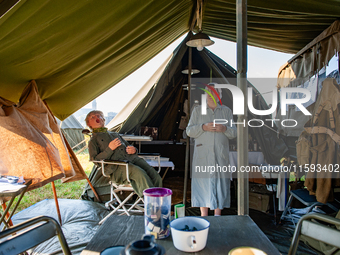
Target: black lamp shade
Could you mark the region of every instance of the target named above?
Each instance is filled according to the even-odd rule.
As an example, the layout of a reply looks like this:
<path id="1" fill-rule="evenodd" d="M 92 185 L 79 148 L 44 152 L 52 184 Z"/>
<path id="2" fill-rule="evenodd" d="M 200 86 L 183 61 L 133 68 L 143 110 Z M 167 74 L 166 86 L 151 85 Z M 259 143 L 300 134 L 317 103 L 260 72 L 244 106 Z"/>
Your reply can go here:
<path id="1" fill-rule="evenodd" d="M 198 47 L 196 48 L 200 51 L 203 50 L 204 47 L 209 46 L 213 44 L 214 44 L 214 40 L 213 42 L 208 35 L 202 32 L 199 32 L 191 37 L 189 41 L 186 42 L 186 45 L 190 47 Z"/>

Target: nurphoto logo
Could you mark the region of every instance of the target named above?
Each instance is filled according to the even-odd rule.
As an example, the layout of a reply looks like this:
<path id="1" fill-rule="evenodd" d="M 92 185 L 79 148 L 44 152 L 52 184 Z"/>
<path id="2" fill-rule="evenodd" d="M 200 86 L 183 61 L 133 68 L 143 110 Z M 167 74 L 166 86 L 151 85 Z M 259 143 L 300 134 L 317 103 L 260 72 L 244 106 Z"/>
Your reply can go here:
<path id="1" fill-rule="evenodd" d="M 217 106 L 217 103 L 210 91 L 216 95 L 222 105 L 221 99 L 215 89 L 227 89 L 231 92 L 233 99 L 233 115 L 244 115 L 245 109 L 245 101 L 243 93 L 241 89 L 234 85 L 228 84 L 215 84 L 214 87 L 207 85 L 209 91 L 205 89 L 199 88 L 207 93 L 201 94 L 201 103 L 202 101 L 201 114 L 206 116 L 207 102 L 206 104 L 207 94 L 211 96 Z M 304 88 L 288 87 L 290 88 L 281 88 L 280 93 L 280 101 L 281 115 L 285 116 L 287 112 L 287 105 L 295 105 L 304 115 L 309 116 L 312 114 L 302 105 L 311 99 L 311 94 L 309 90 Z M 252 96 L 248 96 L 247 106 L 248 104 L 248 110 L 255 115 L 262 116 L 270 115 L 276 111 L 278 102 L 277 93 L 277 88 L 274 88 L 273 91 L 272 105 L 270 109 L 264 110 L 260 110 L 256 109 L 253 105 L 253 100 Z M 225 124 L 229 123 L 232 125 L 230 126 L 242 124 L 244 126 L 246 125 L 245 120 L 242 122 L 235 122 L 231 119 L 232 120 L 218 119 L 214 119 L 214 124 Z M 260 119 L 252 119 L 247 122 L 249 127 L 261 127 L 264 125 L 264 121 Z M 285 127 L 294 127 L 298 124 L 296 120 L 292 119 L 285 119 L 281 121 L 281 125 Z M 301 93 L 306 96 L 302 98 L 289 98 L 287 95 L 290 93 Z M 275 121 L 280 121 L 277 119 L 266 119 L 265 121 L 271 122 L 271 126 L 274 126 Z M 248 89 L 248 95 L 252 95 L 254 90 L 250 87 Z"/>

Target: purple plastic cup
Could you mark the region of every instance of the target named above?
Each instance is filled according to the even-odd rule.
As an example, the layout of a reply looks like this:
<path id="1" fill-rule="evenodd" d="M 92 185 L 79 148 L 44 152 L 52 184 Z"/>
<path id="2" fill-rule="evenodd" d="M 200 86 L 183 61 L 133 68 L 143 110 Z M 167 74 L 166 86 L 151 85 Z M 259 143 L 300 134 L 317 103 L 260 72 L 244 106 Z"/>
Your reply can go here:
<path id="1" fill-rule="evenodd" d="M 143 191 L 145 206 L 144 214 L 145 224 L 145 233 L 148 234 L 154 235 L 156 239 L 162 239 L 168 237 L 170 234 L 170 226 L 171 204 L 171 200 L 172 190 L 165 188 L 150 188 Z"/>

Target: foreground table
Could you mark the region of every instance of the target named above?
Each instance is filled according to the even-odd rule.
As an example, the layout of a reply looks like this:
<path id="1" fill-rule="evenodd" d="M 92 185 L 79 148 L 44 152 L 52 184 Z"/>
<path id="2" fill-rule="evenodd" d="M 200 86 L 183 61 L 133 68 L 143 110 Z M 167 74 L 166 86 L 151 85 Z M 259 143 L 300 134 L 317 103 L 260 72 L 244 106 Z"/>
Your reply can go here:
<path id="1" fill-rule="evenodd" d="M 248 246 L 255 247 L 264 251 L 269 255 L 281 254 L 249 216 L 233 216 L 219 216 L 221 217 L 210 216 L 204 217 L 210 222 L 210 226 L 207 243 L 206 247 L 202 251 L 190 254 L 227 254 L 233 248 L 241 246 Z M 112 215 L 100 228 L 80 255 L 90 255 L 98 254 L 106 248 L 117 245 L 125 245 L 133 241 L 141 239 L 144 232 L 144 217 L 140 216 L 120 216 Z M 168 238 L 155 241 L 164 247 L 167 254 L 175 255 L 178 254 L 189 254 L 176 249 L 173 245 L 171 235 Z"/>

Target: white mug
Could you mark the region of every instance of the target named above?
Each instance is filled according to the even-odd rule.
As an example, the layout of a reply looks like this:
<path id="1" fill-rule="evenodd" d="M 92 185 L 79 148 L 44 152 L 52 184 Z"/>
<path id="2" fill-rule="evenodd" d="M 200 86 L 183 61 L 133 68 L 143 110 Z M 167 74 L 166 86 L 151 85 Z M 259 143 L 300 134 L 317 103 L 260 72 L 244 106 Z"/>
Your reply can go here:
<path id="1" fill-rule="evenodd" d="M 196 252 L 201 250 L 205 248 L 207 240 L 210 223 L 206 219 L 198 217 L 190 217 L 186 216 L 186 217 L 177 218 L 170 223 L 172 238 L 174 246 L 179 250 L 186 252 Z M 190 231 L 184 230 L 187 225 Z M 197 230 L 192 230 L 195 228 Z"/>

